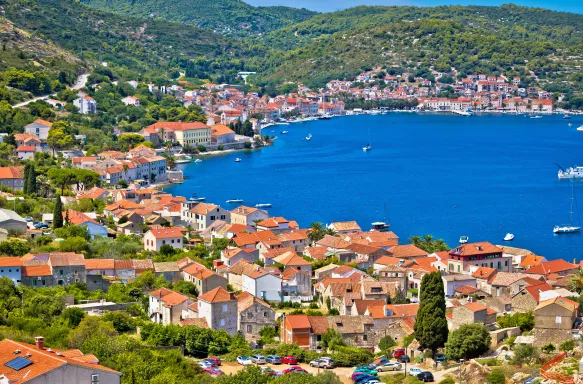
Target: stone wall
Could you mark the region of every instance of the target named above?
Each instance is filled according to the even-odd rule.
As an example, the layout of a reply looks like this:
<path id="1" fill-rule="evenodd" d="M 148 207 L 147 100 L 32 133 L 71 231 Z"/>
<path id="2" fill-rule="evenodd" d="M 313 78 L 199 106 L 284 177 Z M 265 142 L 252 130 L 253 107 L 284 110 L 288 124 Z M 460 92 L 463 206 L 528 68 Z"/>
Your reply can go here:
<path id="1" fill-rule="evenodd" d="M 573 338 L 572 335 L 571 330 L 553 329 L 548 329 L 534 328 L 534 347 L 541 347 L 548 344 L 552 344 L 557 346 L 564 342 Z"/>
<path id="2" fill-rule="evenodd" d="M 491 337 L 492 341 L 491 343 L 491 347 L 495 347 L 502 341 L 506 339 L 511 337 L 515 337 L 521 335 L 521 331 L 519 327 L 514 327 L 510 328 L 506 328 L 493 331 L 490 332 Z"/>

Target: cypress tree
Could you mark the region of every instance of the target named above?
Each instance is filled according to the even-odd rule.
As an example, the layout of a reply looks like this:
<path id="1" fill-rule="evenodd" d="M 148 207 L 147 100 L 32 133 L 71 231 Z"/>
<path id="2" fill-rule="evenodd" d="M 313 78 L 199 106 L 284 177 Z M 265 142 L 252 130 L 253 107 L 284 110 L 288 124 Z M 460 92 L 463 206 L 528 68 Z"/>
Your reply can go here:
<path id="1" fill-rule="evenodd" d="M 420 300 L 420 304 L 414 328 L 415 336 L 422 348 L 430 348 L 435 356 L 436 349 L 444 347 L 448 337 L 448 330 L 445 312 L 446 308 L 444 287 L 440 272 L 435 272 L 424 275 L 421 283 Z"/>
<path id="2" fill-rule="evenodd" d="M 57 195 L 56 197 L 54 210 L 53 215 L 53 228 L 62 228 L 63 226 L 63 216 L 62 214 L 63 208 L 60 196 L 61 195 Z"/>
<path id="3" fill-rule="evenodd" d="M 28 194 L 32 194 L 37 192 L 36 176 L 36 171 L 34 165 L 30 165 L 29 168 L 27 178 L 25 182 L 25 184 L 27 187 L 27 192 Z"/>
<path id="4" fill-rule="evenodd" d="M 30 167 L 32 167 L 28 164 L 27 163 L 24 167 L 23 186 L 23 192 L 25 195 L 30 193 L 29 190 L 29 181 Z"/>

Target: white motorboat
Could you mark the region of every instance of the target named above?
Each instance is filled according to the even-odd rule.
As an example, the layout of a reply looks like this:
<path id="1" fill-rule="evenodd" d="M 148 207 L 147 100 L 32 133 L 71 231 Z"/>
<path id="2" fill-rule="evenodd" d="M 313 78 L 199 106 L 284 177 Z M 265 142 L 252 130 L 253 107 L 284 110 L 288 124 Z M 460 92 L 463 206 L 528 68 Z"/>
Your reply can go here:
<path id="1" fill-rule="evenodd" d="M 201 159 L 197 159 L 193 162 L 196 163 L 200 163 L 203 161 Z"/>
<path id="2" fill-rule="evenodd" d="M 576 167 L 571 167 L 564 170 L 563 169 L 559 170 L 558 174 L 558 178 L 561 179 L 583 178 L 583 166 L 574 166 Z"/>
<path id="3" fill-rule="evenodd" d="M 532 116 L 529 118 L 534 119 L 539 119 L 543 117 L 539 115 L 534 115 L 536 116 Z"/>
<path id="4" fill-rule="evenodd" d="M 312 134 L 311 133 L 307 135 L 305 139 L 308 141 L 312 139 Z"/>
<path id="5" fill-rule="evenodd" d="M 288 134 L 288 131 L 284 130 L 285 131 L 281 131 L 280 134 Z"/>
<path id="6" fill-rule="evenodd" d="M 504 241 L 511 241 L 513 240 L 515 236 L 513 234 L 509 233 L 508 232 L 504 238 Z"/>
<path id="7" fill-rule="evenodd" d="M 583 125 L 579 127 L 578 126 L 577 131 L 583 131 Z"/>
<path id="8" fill-rule="evenodd" d="M 569 123 L 568 126 L 571 127 L 572 125 L 572 123 Z"/>
<path id="9" fill-rule="evenodd" d="M 207 199 L 204 197 L 192 197 L 191 196 L 190 201 L 199 202 L 203 202 Z"/>
<path id="10" fill-rule="evenodd" d="M 572 192 L 570 210 L 570 220 L 569 224 L 561 225 L 556 225 L 553 230 L 554 234 L 562 234 L 579 233 L 581 230 L 581 226 L 573 226 L 573 217 L 574 209 L 577 208 L 576 205 L 574 189 L 574 184 L 572 180 L 571 184 L 572 188 Z M 576 210 L 578 214 L 578 209 L 576 209 Z"/>
<path id="11" fill-rule="evenodd" d="M 260 204 L 256 204 L 255 207 L 258 208 L 271 208 L 272 206 L 272 204 L 268 203 L 264 203 Z"/>
<path id="12" fill-rule="evenodd" d="M 236 203 L 243 203 L 243 199 L 230 199 L 225 202 L 231 204 Z"/>
<path id="13" fill-rule="evenodd" d="M 363 151 L 370 151 L 372 148 L 373 147 L 369 144 L 367 144 L 367 145 L 363 147 Z"/>
<path id="14" fill-rule="evenodd" d="M 563 116 L 563 119 L 571 119 L 571 116 L 566 114 Z"/>
<path id="15" fill-rule="evenodd" d="M 241 159 L 240 158 L 236 158 L 235 161 L 236 162 L 241 162 Z"/>
<path id="16" fill-rule="evenodd" d="M 461 236 L 459 240 L 460 245 L 461 244 L 465 244 L 469 241 L 469 237 L 467 236 Z"/>
<path id="17" fill-rule="evenodd" d="M 179 153 L 173 156 L 176 164 L 181 164 L 190 163 L 192 159 L 193 158 L 189 156 L 184 154 Z"/>

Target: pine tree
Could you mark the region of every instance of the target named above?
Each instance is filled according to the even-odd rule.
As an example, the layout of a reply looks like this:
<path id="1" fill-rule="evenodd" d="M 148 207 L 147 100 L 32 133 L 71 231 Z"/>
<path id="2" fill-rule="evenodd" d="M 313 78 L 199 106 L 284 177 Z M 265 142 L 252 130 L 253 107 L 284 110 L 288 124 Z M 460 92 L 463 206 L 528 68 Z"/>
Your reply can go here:
<path id="1" fill-rule="evenodd" d="M 415 336 L 422 348 L 427 348 L 432 350 L 434 355 L 438 348 L 442 348 L 445 344 L 448 338 L 448 332 L 447 321 L 445 315 L 446 306 L 445 301 L 445 295 L 443 283 L 440 272 L 434 272 L 424 275 L 421 283 L 420 300 L 420 304 L 414 328 Z"/>
<path id="2" fill-rule="evenodd" d="M 29 184 L 28 179 L 29 181 L 30 167 L 32 167 L 28 164 L 26 164 L 24 168 L 24 172 L 23 181 L 24 181 L 23 188 L 23 193 L 26 195 L 30 193 L 29 190 Z"/>
<path id="3" fill-rule="evenodd" d="M 57 195 L 56 197 L 54 210 L 53 215 L 53 228 L 62 228 L 63 226 L 63 216 L 62 214 L 63 208 L 60 196 L 61 195 Z"/>

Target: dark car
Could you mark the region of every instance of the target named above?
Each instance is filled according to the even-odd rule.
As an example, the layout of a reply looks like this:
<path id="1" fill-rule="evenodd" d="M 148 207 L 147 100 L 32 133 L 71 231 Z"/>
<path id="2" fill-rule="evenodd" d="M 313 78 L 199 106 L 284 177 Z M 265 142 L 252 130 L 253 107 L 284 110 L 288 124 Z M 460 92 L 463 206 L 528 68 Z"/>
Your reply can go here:
<path id="1" fill-rule="evenodd" d="M 401 363 L 405 363 L 405 362 L 409 363 L 410 361 L 410 359 L 408 355 L 401 355 L 396 359 Z"/>
<path id="2" fill-rule="evenodd" d="M 281 362 L 285 364 L 289 364 L 291 365 L 299 363 L 297 361 L 297 359 L 293 356 L 285 356 L 281 358 Z"/>
<path id="3" fill-rule="evenodd" d="M 442 353 L 437 353 L 435 356 L 435 362 L 440 363 L 442 363 L 446 361 L 446 358 L 444 354 Z"/>
<path id="4" fill-rule="evenodd" d="M 265 358 L 266 362 L 272 364 L 277 365 L 282 364 L 282 361 L 280 357 L 275 355 L 270 355 Z"/>
<path id="5" fill-rule="evenodd" d="M 431 372 L 427 371 L 420 372 L 417 376 L 418 379 L 423 382 L 434 382 L 434 378 Z"/>
<path id="6" fill-rule="evenodd" d="M 307 371 L 299 366 L 292 366 L 282 371 L 283 374 L 298 373 L 307 373 Z"/>
<path id="7" fill-rule="evenodd" d="M 389 359 L 385 357 L 376 359 L 370 364 L 369 365 L 370 368 L 376 368 L 389 362 Z"/>
<path id="8" fill-rule="evenodd" d="M 353 379 L 354 383 L 357 384 L 362 384 L 367 382 L 371 380 L 378 380 L 378 378 L 377 376 L 369 375 L 363 374 L 365 375 L 360 375 Z"/>
<path id="9" fill-rule="evenodd" d="M 217 357 L 209 357 L 204 360 L 210 361 L 214 366 L 221 366 L 222 364 L 221 359 Z"/>

